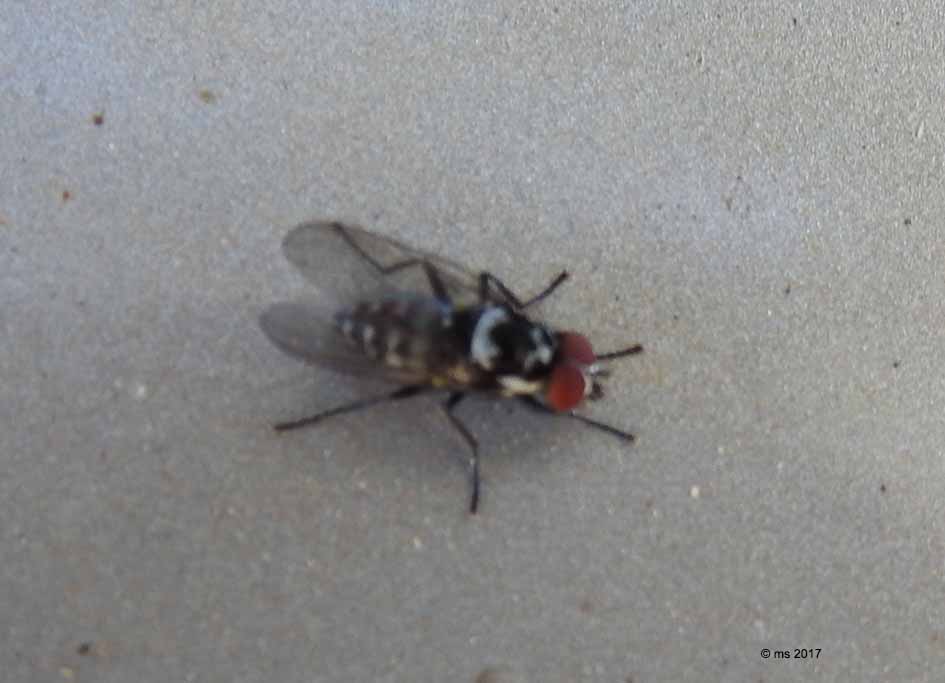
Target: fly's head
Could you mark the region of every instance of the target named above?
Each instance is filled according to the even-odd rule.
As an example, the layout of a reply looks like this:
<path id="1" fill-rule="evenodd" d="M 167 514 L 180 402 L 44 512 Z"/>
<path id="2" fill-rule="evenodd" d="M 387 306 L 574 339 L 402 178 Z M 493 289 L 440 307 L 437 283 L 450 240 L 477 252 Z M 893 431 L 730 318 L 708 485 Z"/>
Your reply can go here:
<path id="1" fill-rule="evenodd" d="M 563 412 L 573 409 L 585 399 L 597 400 L 603 397 L 603 389 L 598 379 L 607 376 L 608 372 L 598 365 L 596 356 L 588 339 L 580 333 L 569 331 L 555 332 L 556 352 L 550 376 L 546 387 L 545 402 L 556 411 Z"/>
<path id="2" fill-rule="evenodd" d="M 473 334 L 471 352 L 473 361 L 489 372 L 495 375 L 503 393 L 507 395 L 529 395 L 539 397 L 551 408 L 560 412 L 571 410 L 585 399 L 596 400 L 604 394 L 597 378 L 606 374 L 598 367 L 590 342 L 584 336 L 574 332 L 554 332 L 504 307 L 496 306 L 483 311 Z"/>

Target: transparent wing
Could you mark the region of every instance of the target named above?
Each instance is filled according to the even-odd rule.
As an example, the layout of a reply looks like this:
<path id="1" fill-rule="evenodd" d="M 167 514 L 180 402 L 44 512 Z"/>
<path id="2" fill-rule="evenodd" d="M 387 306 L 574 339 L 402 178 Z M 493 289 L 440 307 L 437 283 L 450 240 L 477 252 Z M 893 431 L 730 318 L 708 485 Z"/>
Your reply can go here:
<path id="1" fill-rule="evenodd" d="M 425 375 L 403 369 L 394 369 L 371 360 L 346 340 L 333 323 L 333 311 L 321 304 L 310 302 L 281 302 L 267 308 L 260 317 L 260 326 L 271 342 L 288 355 L 297 359 L 348 375 L 366 376 L 403 384 L 422 383 L 427 379 Z"/>
<path id="2" fill-rule="evenodd" d="M 450 260 L 414 248 L 354 225 L 333 221 L 315 221 L 301 224 L 288 233 L 283 242 L 283 250 L 288 260 L 324 295 L 349 304 L 360 299 L 373 297 L 380 291 L 407 291 L 425 294 L 434 294 L 423 261 L 433 266 L 454 304 L 462 306 L 477 302 L 479 298 L 479 274 Z"/>

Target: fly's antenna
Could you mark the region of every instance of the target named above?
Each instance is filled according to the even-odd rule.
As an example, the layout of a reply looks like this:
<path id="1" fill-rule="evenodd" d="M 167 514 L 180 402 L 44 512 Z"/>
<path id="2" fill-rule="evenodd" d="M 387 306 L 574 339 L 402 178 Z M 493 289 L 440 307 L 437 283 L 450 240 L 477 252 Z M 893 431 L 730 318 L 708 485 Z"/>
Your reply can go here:
<path id="1" fill-rule="evenodd" d="M 643 352 L 643 345 L 637 344 L 625 349 L 601 354 L 595 354 L 595 361 L 608 361 L 639 354 Z"/>

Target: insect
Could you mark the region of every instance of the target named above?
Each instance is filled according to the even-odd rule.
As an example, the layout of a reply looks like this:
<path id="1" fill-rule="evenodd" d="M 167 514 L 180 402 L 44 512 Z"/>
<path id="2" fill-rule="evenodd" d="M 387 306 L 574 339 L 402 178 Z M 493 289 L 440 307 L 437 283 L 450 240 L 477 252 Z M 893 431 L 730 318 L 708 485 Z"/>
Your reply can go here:
<path id="1" fill-rule="evenodd" d="M 354 376 L 373 376 L 398 384 L 394 391 L 354 401 L 301 419 L 274 425 L 278 432 L 314 425 L 328 418 L 432 392 L 445 393 L 444 413 L 472 451 L 469 463 L 471 478 L 470 513 L 477 513 L 480 495 L 479 443 L 454 412 L 469 393 L 518 399 L 534 411 L 567 417 L 631 443 L 634 435 L 573 411 L 584 399 L 595 400 L 604 396 L 600 380 L 610 374 L 600 364 L 643 352 L 639 343 L 618 351 L 595 354 L 587 337 L 575 332 L 555 330 L 528 316 L 531 308 L 553 293 L 570 275 L 562 271 L 541 292 L 523 300 L 489 271 L 474 272 L 454 262 L 408 246 L 357 226 L 333 221 L 304 222 L 289 232 L 282 244 L 285 256 L 319 291 L 319 296 L 307 302 L 283 302 L 272 305 L 260 316 L 261 329 L 274 344 L 291 357 Z"/>

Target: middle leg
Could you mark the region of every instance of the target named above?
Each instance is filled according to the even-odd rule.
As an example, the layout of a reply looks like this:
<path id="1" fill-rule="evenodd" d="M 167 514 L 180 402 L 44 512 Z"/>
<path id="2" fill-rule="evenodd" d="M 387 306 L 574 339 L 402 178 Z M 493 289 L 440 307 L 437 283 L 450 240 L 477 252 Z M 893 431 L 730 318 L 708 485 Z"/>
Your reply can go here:
<path id="1" fill-rule="evenodd" d="M 470 513 L 476 515 L 478 507 L 480 484 L 478 448 L 478 442 L 468 429 L 452 412 L 465 396 L 463 392 L 453 392 L 448 398 L 444 405 L 445 413 L 452 424 L 460 433 L 471 449 L 472 455 L 469 463 L 471 471 L 471 490 Z"/>

